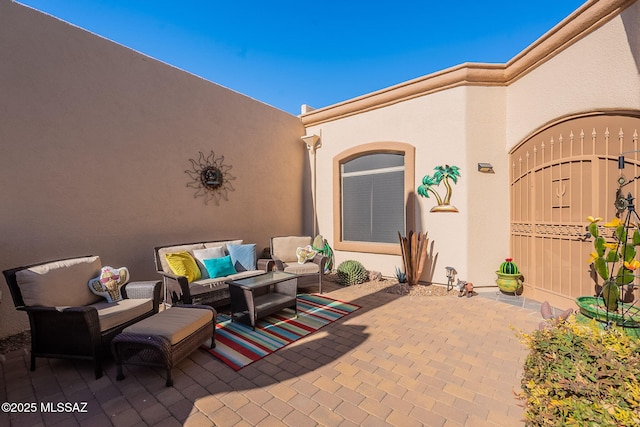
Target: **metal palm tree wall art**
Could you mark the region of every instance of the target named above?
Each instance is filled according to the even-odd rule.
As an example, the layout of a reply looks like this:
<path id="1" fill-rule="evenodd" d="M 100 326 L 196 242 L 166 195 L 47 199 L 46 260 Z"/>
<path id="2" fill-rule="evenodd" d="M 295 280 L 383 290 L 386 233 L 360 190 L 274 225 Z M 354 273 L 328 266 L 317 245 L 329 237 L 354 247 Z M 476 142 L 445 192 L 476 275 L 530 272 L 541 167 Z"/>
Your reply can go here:
<path id="1" fill-rule="evenodd" d="M 217 158 L 212 150 L 207 157 L 200 151 L 198 160 L 189 159 L 192 165 L 192 169 L 184 171 L 191 177 L 192 181 L 186 186 L 197 190 L 196 191 L 193 198 L 204 197 L 205 204 L 212 200 L 218 205 L 221 199 L 228 201 L 228 191 L 235 191 L 230 181 L 236 178 L 229 173 L 232 166 L 224 164 L 224 155 Z"/>
<path id="2" fill-rule="evenodd" d="M 427 175 L 423 177 L 422 183 L 417 190 L 419 195 L 426 198 L 429 198 L 429 193 L 434 195 L 438 204 L 431 209 L 431 212 L 458 212 L 458 209 L 454 206 L 450 204 L 452 193 L 451 180 L 455 185 L 460 176 L 459 167 L 455 166 L 443 165 L 445 166 L 438 166 L 434 168 L 435 172 L 433 176 Z M 439 186 L 439 185 L 443 183 L 446 189 L 444 200 L 433 186 Z"/>

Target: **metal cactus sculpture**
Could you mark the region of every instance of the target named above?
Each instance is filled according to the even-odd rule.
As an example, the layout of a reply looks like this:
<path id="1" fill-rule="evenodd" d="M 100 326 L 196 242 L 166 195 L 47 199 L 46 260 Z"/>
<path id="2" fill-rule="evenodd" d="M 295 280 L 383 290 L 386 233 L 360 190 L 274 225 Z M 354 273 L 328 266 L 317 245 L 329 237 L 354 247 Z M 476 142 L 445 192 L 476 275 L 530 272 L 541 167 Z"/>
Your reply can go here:
<path id="1" fill-rule="evenodd" d="M 400 241 L 401 251 L 404 264 L 407 283 L 411 286 L 418 284 L 427 256 L 428 244 L 429 240 L 426 233 L 419 232 L 417 233 L 410 231 L 407 237 L 403 237 L 400 233 L 398 233 Z"/>
<path id="2" fill-rule="evenodd" d="M 445 166 L 438 166 L 434 168 L 435 172 L 433 176 L 427 175 L 423 177 L 422 183 L 417 190 L 419 195 L 426 198 L 429 198 L 429 193 L 434 195 L 438 204 L 431 209 L 431 212 L 458 212 L 458 209 L 454 206 L 450 204 L 452 193 L 451 180 L 455 185 L 460 176 L 459 167 L 455 166 L 443 165 Z M 444 200 L 434 187 L 439 185 L 443 183 L 446 189 Z"/>

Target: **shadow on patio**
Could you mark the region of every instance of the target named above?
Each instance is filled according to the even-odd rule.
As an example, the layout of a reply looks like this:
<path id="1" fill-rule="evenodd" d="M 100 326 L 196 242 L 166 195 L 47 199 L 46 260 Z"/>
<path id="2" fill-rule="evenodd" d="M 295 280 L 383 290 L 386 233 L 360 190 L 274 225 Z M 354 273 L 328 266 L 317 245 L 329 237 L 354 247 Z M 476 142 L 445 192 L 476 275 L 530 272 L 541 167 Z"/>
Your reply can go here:
<path id="1" fill-rule="evenodd" d="M 5 387 L 4 402 L 87 402 L 87 413 L 64 413 L 0 414 L 0 423 L 15 425 L 85 425 L 347 425 L 429 425 L 433 426 L 476 425 L 498 426 L 522 424 L 522 411 L 513 395 L 518 390 L 522 364 L 526 354 L 510 326 L 527 330 L 535 328 L 540 317 L 536 312 L 483 298 L 423 297 L 398 296 L 381 291 L 373 292 L 356 286 L 345 288 L 327 282 L 328 296 L 360 305 L 361 309 L 282 349 L 236 372 L 204 351 L 197 351 L 174 369 L 174 388 L 164 388 L 163 371 L 134 366 L 125 367 L 125 380 L 116 382 L 114 362 L 107 363 L 105 377 L 95 381 L 90 363 L 40 359 L 35 373 L 28 370 L 28 357 L 14 354 L 1 368 Z"/>

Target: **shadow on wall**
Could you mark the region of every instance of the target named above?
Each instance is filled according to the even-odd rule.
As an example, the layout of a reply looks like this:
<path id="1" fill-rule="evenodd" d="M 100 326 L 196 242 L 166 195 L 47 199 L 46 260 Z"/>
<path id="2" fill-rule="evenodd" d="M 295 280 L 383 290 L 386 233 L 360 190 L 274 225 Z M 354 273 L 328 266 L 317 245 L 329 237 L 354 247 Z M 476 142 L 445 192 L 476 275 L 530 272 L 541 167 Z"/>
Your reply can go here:
<path id="1" fill-rule="evenodd" d="M 640 73 L 640 28 L 637 23 L 640 22 L 640 4 L 637 3 L 622 13 L 621 16 L 629 44 L 630 49 L 634 58 L 638 72 Z"/>
<path id="2" fill-rule="evenodd" d="M 415 192 L 410 192 L 407 200 L 406 209 L 407 212 L 413 212 L 413 220 L 409 215 L 407 219 L 407 225 L 410 230 L 413 223 L 414 232 L 421 232 L 428 233 L 429 230 L 425 230 L 422 223 L 422 212 L 418 197 Z M 437 262 L 438 254 L 434 253 L 435 241 L 429 239 L 429 245 L 427 253 L 427 258 L 420 278 L 420 282 L 433 283 Z"/>
<path id="3" fill-rule="evenodd" d="M 438 257 L 438 253 L 434 253 L 435 241 L 430 241 L 427 258 L 425 264 L 421 278 L 421 281 L 424 281 L 430 284 L 433 283 L 433 278 L 435 273 L 437 262 Z"/>

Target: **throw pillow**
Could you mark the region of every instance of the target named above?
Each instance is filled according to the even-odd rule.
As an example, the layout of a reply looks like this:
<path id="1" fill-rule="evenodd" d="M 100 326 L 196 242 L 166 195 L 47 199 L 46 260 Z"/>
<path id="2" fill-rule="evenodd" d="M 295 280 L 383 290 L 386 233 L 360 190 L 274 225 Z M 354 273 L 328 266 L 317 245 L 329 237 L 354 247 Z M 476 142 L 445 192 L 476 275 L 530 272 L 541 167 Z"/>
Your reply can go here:
<path id="1" fill-rule="evenodd" d="M 204 262 L 205 259 L 209 259 L 218 258 L 222 257 L 226 255 L 223 246 L 209 247 L 211 248 L 199 249 L 193 250 L 193 255 L 198 266 L 201 272 L 201 278 L 206 279 L 210 278 Z"/>
<path id="2" fill-rule="evenodd" d="M 231 258 L 232 263 L 237 272 L 243 271 L 256 270 L 256 244 L 243 244 L 245 245 L 228 244 L 227 249 Z"/>
<path id="3" fill-rule="evenodd" d="M 311 245 L 308 245 L 304 247 L 299 247 L 296 249 L 296 253 L 298 260 L 298 264 L 303 264 L 310 260 L 314 258 L 317 252 L 313 249 Z"/>
<path id="4" fill-rule="evenodd" d="M 223 257 L 203 260 L 210 278 L 214 278 L 223 277 L 233 274 L 238 273 L 233 266 L 231 259 L 229 255 Z"/>
<path id="5" fill-rule="evenodd" d="M 96 295 L 104 297 L 109 302 L 114 302 L 121 301 L 123 298 L 121 294 L 121 287 L 129 281 L 129 273 L 127 267 L 122 267 L 118 269 L 108 266 L 102 267 L 102 268 L 99 276 L 90 280 L 88 283 L 90 291 Z"/>
<path id="6" fill-rule="evenodd" d="M 189 283 L 190 283 L 201 278 L 201 273 L 193 257 L 188 252 L 184 251 L 183 252 L 171 253 L 165 255 L 170 268 L 174 274 L 186 277 Z"/>

